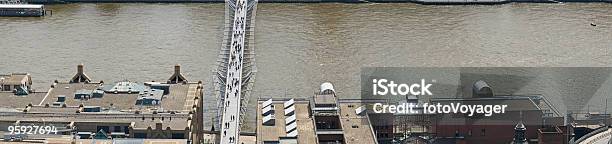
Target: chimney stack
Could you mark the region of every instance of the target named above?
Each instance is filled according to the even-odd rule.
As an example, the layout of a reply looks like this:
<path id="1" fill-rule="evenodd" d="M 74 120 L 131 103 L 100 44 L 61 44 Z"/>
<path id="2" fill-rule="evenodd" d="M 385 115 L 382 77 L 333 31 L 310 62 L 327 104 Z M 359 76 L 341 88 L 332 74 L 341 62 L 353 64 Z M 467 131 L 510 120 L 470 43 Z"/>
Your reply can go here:
<path id="1" fill-rule="evenodd" d="M 82 74 L 84 71 L 84 67 L 83 69 L 84 65 L 82 63 L 78 65 L 77 68 L 77 74 Z"/>
<path id="2" fill-rule="evenodd" d="M 181 73 L 181 66 L 178 64 L 177 63 L 174 67 L 174 74 L 168 79 L 168 83 L 173 84 L 181 83 L 186 82 L 187 82 L 187 80 Z"/>
<path id="3" fill-rule="evenodd" d="M 82 63 L 77 66 L 77 72 L 70 81 L 70 83 L 78 83 L 85 82 L 87 83 L 91 81 L 91 80 L 84 72 L 84 63 L 83 65 Z"/>
<path id="4" fill-rule="evenodd" d="M 175 74 L 180 74 L 180 72 L 181 66 L 178 64 L 176 64 L 174 68 L 175 70 Z"/>

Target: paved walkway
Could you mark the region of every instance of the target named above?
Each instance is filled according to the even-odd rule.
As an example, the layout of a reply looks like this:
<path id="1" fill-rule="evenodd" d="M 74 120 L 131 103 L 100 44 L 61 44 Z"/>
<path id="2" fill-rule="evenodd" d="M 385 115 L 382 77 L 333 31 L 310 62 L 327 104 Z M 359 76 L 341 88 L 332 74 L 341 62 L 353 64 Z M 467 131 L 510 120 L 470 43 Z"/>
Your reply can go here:
<path id="1" fill-rule="evenodd" d="M 245 22 L 247 14 L 247 0 L 236 0 L 235 6 L 231 40 L 230 55 L 228 64 L 225 89 L 224 109 L 222 117 L 221 142 L 219 143 L 225 144 L 238 143 L 238 140 L 240 132 L 240 122 L 241 94 L 243 59 L 245 35 L 245 29 L 246 25 Z"/>

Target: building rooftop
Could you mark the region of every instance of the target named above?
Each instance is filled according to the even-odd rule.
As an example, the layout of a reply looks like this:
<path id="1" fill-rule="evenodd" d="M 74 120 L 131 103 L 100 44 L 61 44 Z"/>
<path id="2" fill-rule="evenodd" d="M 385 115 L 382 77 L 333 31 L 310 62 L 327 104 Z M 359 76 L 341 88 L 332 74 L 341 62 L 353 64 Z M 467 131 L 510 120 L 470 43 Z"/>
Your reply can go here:
<path id="1" fill-rule="evenodd" d="M 81 139 L 77 140 L 77 143 L 92 144 L 131 144 L 135 143 L 142 144 L 188 144 L 187 139 L 124 139 L 104 140 L 98 139 L 94 140 L 90 139 Z M 72 139 L 68 138 L 49 138 L 45 140 L 48 143 L 70 143 Z"/>
<path id="2" fill-rule="evenodd" d="M 355 144 L 367 144 L 376 143 L 376 139 L 367 114 L 357 114 L 357 109 L 362 106 L 367 105 L 364 103 L 340 103 L 340 119 L 344 133 L 346 143 Z"/>
<path id="3" fill-rule="evenodd" d="M 197 89 L 198 85 L 199 84 L 192 83 L 188 83 L 190 84 L 172 84 L 170 87 L 170 93 L 163 98 L 162 107 L 165 110 L 179 111 L 186 112 L 191 111 L 191 110 L 193 106 L 195 97 L 200 94 Z"/>
<path id="4" fill-rule="evenodd" d="M 183 115 L 179 116 L 175 115 L 169 115 L 165 116 L 163 115 L 159 115 L 161 116 L 157 116 L 145 117 L 143 121 L 141 116 L 140 120 L 142 121 L 134 121 L 134 128 L 137 129 L 146 129 L 150 127 L 150 128 L 155 129 L 157 123 L 161 123 L 161 129 L 165 129 L 169 128 L 174 130 L 178 130 L 182 129 L 189 130 L 191 120 L 189 120 L 188 115 Z"/>
<path id="5" fill-rule="evenodd" d="M 121 81 L 123 82 L 119 82 L 111 84 L 104 84 L 101 89 L 108 93 L 130 93 L 143 91 L 146 88 L 142 85 L 134 82 L 126 81 Z"/>
<path id="6" fill-rule="evenodd" d="M 0 108 L 5 108 L 12 109 L 21 108 L 19 109 L 25 108 L 28 104 L 37 105 L 42 101 L 47 93 L 45 92 L 37 92 L 31 93 L 27 95 L 16 95 L 12 92 L 0 92 Z"/>
<path id="7" fill-rule="evenodd" d="M 528 97 L 522 97 L 518 96 L 516 97 L 499 97 L 477 98 L 455 98 L 433 99 L 432 98 L 430 103 L 435 104 L 440 103 L 444 105 L 447 105 L 451 103 L 460 103 L 466 105 L 508 105 L 505 109 L 505 113 L 493 114 L 490 116 L 485 116 L 481 114 L 477 114 L 473 116 L 467 116 L 467 114 L 443 114 L 438 118 L 438 124 L 443 125 L 463 125 L 467 124 L 474 125 L 514 125 L 518 122 L 523 122 L 527 125 L 537 125 L 542 124 L 542 118 L 545 113 L 538 104 Z"/>
<path id="8" fill-rule="evenodd" d="M 435 104 L 439 103 L 445 105 L 447 105 L 451 103 L 459 103 L 467 105 L 508 105 L 508 106 L 505 111 L 522 111 L 537 110 L 541 110 L 538 106 L 532 99 L 528 98 L 524 98 L 516 97 L 518 98 L 496 97 L 492 97 L 490 98 L 434 98 L 429 100 L 431 100 L 431 104 Z"/>
<path id="9" fill-rule="evenodd" d="M 92 97 L 85 99 L 75 99 L 74 94 L 95 94 L 91 91 L 98 89 L 101 84 L 97 83 L 58 83 L 48 92 L 42 92 L 32 93 L 28 95 L 18 96 L 10 92 L 0 92 L 0 112 L 2 115 L 0 122 L 7 123 L 13 123 L 19 121 L 71 123 L 69 122 L 82 123 L 106 123 L 111 124 L 122 123 L 125 125 L 130 125 L 135 129 L 140 129 L 145 130 L 149 128 L 156 130 L 159 125 L 162 130 L 168 129 L 177 130 L 190 130 L 192 118 L 189 113 L 193 110 L 193 105 L 197 104 L 195 99 L 200 93 L 198 88 L 200 84 L 192 83 L 171 84 L 168 88 L 170 92 L 168 95 L 163 95 L 163 104 L 156 106 L 144 106 L 136 105 L 136 100 L 139 96 L 139 92 L 131 93 L 105 93 L 100 97 Z M 99 106 L 102 112 L 84 112 L 83 108 L 94 108 Z M 64 102 L 58 102 L 58 97 L 66 98 Z M 62 105 L 54 105 L 54 103 L 59 103 Z M 141 113 L 136 113 L 137 109 Z M 79 107 L 82 103 L 83 107 Z"/>
<path id="10" fill-rule="evenodd" d="M 82 113 L 78 114 L 58 113 L 11 113 L 9 114 L 4 114 L 0 121 L 16 122 L 17 121 L 36 121 L 55 122 L 70 123 L 68 122 L 85 123 L 91 122 L 100 123 L 134 123 L 133 128 L 136 129 L 146 129 L 150 127 L 155 130 L 157 123 L 161 123 L 163 129 L 169 128 L 175 130 L 182 130 L 190 127 L 190 121 L 189 114 L 114 114 Z"/>
<path id="11" fill-rule="evenodd" d="M 48 104 L 52 106 L 54 102 L 58 102 L 58 97 L 65 96 L 65 105 L 68 107 L 77 107 L 82 104 L 84 106 L 99 106 L 110 109 L 112 103 L 112 108 L 121 111 L 134 111 L 138 110 L 142 112 L 164 110 L 164 111 L 187 112 L 191 111 L 196 96 L 198 95 L 197 90 L 198 84 L 191 83 L 185 84 L 171 84 L 169 90 L 170 91 L 168 95 L 163 95 L 161 105 L 137 105 L 136 101 L 140 97 L 139 92 L 125 93 L 104 93 L 102 97 L 94 97 L 86 99 L 78 99 L 74 97 L 75 94 L 84 92 L 85 91 L 92 91 L 100 88 L 101 84 L 99 83 L 57 83 L 53 89 L 49 93 L 46 99 L 42 102 L 42 106 Z M 30 98 L 30 95 L 26 96 Z"/>
<path id="12" fill-rule="evenodd" d="M 70 107 L 52 106 L 48 107 L 40 106 L 34 106 L 30 108 L 29 107 L 28 113 L 62 113 L 71 114 L 76 113 L 76 111 L 80 109 L 79 107 L 75 106 Z"/>
<path id="13" fill-rule="evenodd" d="M 119 137 L 179 138 L 183 140 L 176 141 L 146 140 L 135 143 L 186 143 L 185 139 L 190 138 L 191 130 L 196 125 L 192 125 L 196 111 L 201 94 L 201 83 L 190 83 L 186 81 L 169 84 L 156 82 L 140 83 L 125 81 L 105 85 L 103 81 L 99 83 L 92 83 L 82 70 L 82 65 L 78 66 L 76 76 L 68 82 L 54 82 L 49 90 L 45 92 L 34 92 L 28 91 L 21 95 L 16 94 L 10 91 L 0 91 L 0 125 L 9 125 L 17 123 L 43 123 L 57 125 L 67 128 L 61 131 L 64 136 L 76 126 L 79 132 L 94 133 L 103 128 Z M 140 98 L 152 103 L 151 99 L 155 99 L 155 104 L 142 105 L 136 102 Z M 5 82 L 19 77 L 0 75 Z M 126 135 L 127 129 L 139 131 L 135 134 Z M 22 88 L 29 85 L 22 80 L 19 84 Z M 20 76 L 28 81 L 29 75 Z M 8 89 L 12 87 L 19 87 L 11 84 Z"/>
<path id="14" fill-rule="evenodd" d="M 30 76 L 29 74 L 25 73 L 10 73 L 12 74 L 4 75 L 0 75 L 0 84 L 13 85 L 17 85 L 21 84 L 23 80 L 28 80 L 25 78 L 29 78 Z M 1 3 L 0 6 L 2 5 Z"/>
<path id="15" fill-rule="evenodd" d="M 318 139 L 315 130 L 314 118 L 311 115 L 311 111 L 309 103 L 311 101 L 303 100 L 295 100 L 294 106 L 297 125 L 297 139 L 291 139 L 287 138 L 288 134 L 286 132 L 286 119 L 290 116 L 285 116 L 285 107 L 284 103 L 290 100 L 276 100 L 276 99 L 271 102 L 274 107 L 275 120 L 274 125 L 263 125 L 263 113 L 262 108 L 265 101 L 259 101 L 257 107 L 257 143 L 272 142 L 279 142 L 281 141 L 286 142 L 309 143 L 317 143 Z M 349 101 L 340 101 L 340 114 L 339 116 L 342 127 L 342 131 L 346 143 L 357 144 L 366 144 L 375 143 L 376 139 L 368 117 L 366 113 L 357 114 L 359 107 L 367 105 L 367 102 L 357 101 Z"/>
<path id="16" fill-rule="evenodd" d="M 315 105 L 328 105 L 330 104 L 335 105 L 336 103 L 336 98 L 334 94 L 323 94 L 321 95 L 315 95 L 314 97 L 314 101 Z"/>
<path id="17" fill-rule="evenodd" d="M 286 126 L 287 126 L 285 121 L 288 116 L 285 116 L 284 109 L 284 102 L 289 101 L 288 100 L 274 100 L 272 104 L 274 106 L 275 124 L 271 126 L 263 125 L 262 106 L 263 101 L 259 101 L 257 107 L 257 143 L 262 143 L 268 141 L 273 141 L 277 142 L 287 139 Z M 310 112 L 309 101 L 303 100 L 295 100 L 294 106 L 297 126 L 297 143 L 317 143 L 315 132 L 314 133 L 315 128 L 313 120 L 310 116 Z"/>
<path id="18" fill-rule="evenodd" d="M 111 103 L 115 107 L 119 109 L 124 110 L 139 109 L 139 107 L 135 104 L 138 97 L 138 93 L 137 92 L 129 94 L 125 93 L 120 93 L 116 94 L 112 93 L 105 93 L 103 97 L 99 98 L 79 99 L 75 99 L 74 95 L 79 92 L 85 90 L 92 91 L 100 87 L 100 83 L 57 83 L 53 89 L 50 92 L 46 99 L 44 100 L 43 105 L 49 104 L 50 105 L 57 101 L 59 96 L 66 96 L 65 103 L 67 107 L 73 107 L 78 106 L 82 104 L 85 106 L 95 106 L 110 107 Z"/>

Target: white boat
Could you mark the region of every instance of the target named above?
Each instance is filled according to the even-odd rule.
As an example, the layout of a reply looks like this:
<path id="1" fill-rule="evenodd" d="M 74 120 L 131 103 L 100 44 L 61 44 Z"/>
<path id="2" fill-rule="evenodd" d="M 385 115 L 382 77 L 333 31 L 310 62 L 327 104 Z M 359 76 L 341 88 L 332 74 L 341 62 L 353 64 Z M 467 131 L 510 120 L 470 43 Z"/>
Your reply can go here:
<path id="1" fill-rule="evenodd" d="M 0 4 L 0 16 L 30 16 L 28 17 L 35 16 L 44 16 L 45 14 L 45 10 L 43 5 L 29 4 Z"/>

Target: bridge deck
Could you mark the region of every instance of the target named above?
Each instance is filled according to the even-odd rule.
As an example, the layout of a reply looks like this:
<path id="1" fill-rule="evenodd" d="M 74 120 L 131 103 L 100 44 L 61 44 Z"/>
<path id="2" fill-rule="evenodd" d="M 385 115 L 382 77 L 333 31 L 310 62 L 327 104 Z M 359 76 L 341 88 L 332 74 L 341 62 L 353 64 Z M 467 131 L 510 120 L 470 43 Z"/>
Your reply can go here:
<path id="1" fill-rule="evenodd" d="M 232 32 L 229 51 L 230 56 L 227 63 L 227 72 L 225 81 L 223 107 L 221 126 L 221 143 L 225 144 L 234 143 L 238 143 L 240 131 L 241 103 L 242 97 L 241 93 L 242 89 L 242 84 L 243 60 L 245 44 L 247 12 L 247 0 L 236 0 L 233 8 L 235 12 L 232 25 Z"/>

